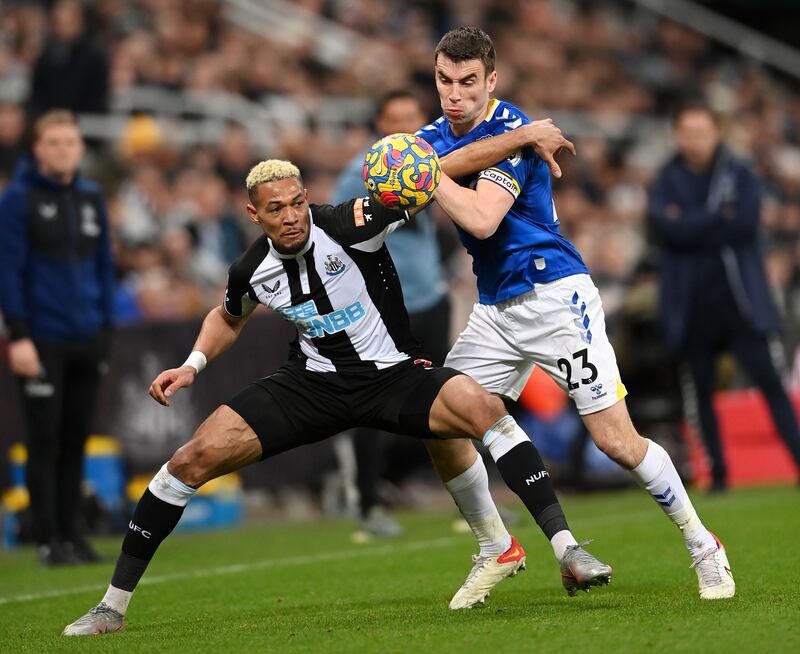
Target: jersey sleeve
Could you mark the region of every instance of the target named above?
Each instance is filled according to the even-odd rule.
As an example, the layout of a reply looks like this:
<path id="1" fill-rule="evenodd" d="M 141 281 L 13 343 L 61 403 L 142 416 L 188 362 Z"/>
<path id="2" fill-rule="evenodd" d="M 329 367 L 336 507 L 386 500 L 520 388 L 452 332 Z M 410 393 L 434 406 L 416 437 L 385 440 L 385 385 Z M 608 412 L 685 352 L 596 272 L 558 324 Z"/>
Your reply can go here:
<path id="1" fill-rule="evenodd" d="M 533 165 L 538 157 L 531 148 L 521 148 L 516 150 L 506 159 L 478 173 L 478 180 L 487 180 L 500 186 L 510 193 L 516 201 L 524 187 Z M 524 115 L 511 112 L 508 107 L 503 107 L 493 118 L 490 130 L 493 135 L 499 135 L 517 128 L 530 122 Z"/>
<path id="2" fill-rule="evenodd" d="M 223 305 L 224 311 L 234 317 L 244 317 L 253 311 L 259 303 L 254 290 L 250 284 L 252 272 L 247 265 L 249 250 L 233 263 L 229 269 L 227 283 Z"/>
<path id="3" fill-rule="evenodd" d="M 311 205 L 312 216 L 316 224 L 342 245 L 366 251 L 377 251 L 383 244 L 388 235 L 408 221 L 410 217 L 407 211 L 388 208 L 369 197 L 359 197 L 335 206 L 327 205 Z"/>

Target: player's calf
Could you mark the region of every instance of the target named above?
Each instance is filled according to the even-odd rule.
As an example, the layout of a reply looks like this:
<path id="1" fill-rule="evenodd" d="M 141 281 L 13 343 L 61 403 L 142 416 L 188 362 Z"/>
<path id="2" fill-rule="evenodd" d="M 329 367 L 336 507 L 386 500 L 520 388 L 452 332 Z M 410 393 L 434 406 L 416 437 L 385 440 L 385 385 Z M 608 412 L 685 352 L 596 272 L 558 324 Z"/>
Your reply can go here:
<path id="1" fill-rule="evenodd" d="M 129 602 L 134 591 L 161 542 L 173 531 L 190 499 L 196 492 L 195 486 L 259 459 L 262 451 L 257 437 L 241 417 L 228 407 L 223 406 L 213 413 L 197 431 L 193 440 L 178 450 L 169 463 L 164 465 L 154 477 L 138 503 L 128 527 L 110 585 L 100 604 L 66 628 L 63 635 L 85 635 L 119 630 L 123 623 L 114 616 L 124 616 Z"/>
<path id="2" fill-rule="evenodd" d="M 65 628 L 63 635 L 90 635 L 117 631 L 122 628 L 124 616 L 132 594 L 161 542 L 169 535 L 177 524 L 189 500 L 197 491 L 172 475 L 165 464 L 151 481 L 139 502 L 129 523 L 120 554 L 108 590 L 100 603 L 86 614 Z"/>

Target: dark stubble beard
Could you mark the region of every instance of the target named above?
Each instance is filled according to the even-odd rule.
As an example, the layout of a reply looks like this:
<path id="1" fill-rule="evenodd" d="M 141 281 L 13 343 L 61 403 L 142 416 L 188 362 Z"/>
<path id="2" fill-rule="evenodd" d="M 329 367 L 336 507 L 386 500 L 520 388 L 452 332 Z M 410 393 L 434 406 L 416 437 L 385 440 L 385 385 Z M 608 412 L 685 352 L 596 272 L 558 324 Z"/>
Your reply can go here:
<path id="1" fill-rule="evenodd" d="M 281 246 L 274 242 L 272 243 L 277 252 L 281 254 L 290 255 L 294 255 L 300 252 L 307 244 L 310 237 L 310 229 L 305 239 L 298 244 L 292 246 L 288 248 Z"/>

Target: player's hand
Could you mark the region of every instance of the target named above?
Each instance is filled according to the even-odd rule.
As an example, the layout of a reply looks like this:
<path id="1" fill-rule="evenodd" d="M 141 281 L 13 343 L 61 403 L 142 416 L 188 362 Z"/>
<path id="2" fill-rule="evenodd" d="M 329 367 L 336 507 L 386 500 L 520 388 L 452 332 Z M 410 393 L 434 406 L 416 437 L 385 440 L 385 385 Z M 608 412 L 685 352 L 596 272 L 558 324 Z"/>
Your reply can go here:
<path id="1" fill-rule="evenodd" d="M 179 368 L 167 370 L 159 374 L 152 383 L 149 389 L 149 394 L 158 402 L 164 406 L 169 406 L 171 397 L 181 388 L 188 387 L 193 383 L 197 373 L 194 367 L 188 365 L 184 365 Z"/>
<path id="2" fill-rule="evenodd" d="M 533 122 L 523 127 L 530 135 L 529 142 L 536 152 L 547 164 L 552 175 L 556 178 L 561 178 L 562 172 L 554 157 L 565 148 L 575 157 L 576 151 L 573 143 L 564 137 L 562 132 L 550 118 Z"/>
<path id="3" fill-rule="evenodd" d="M 16 375 L 27 378 L 38 378 L 42 370 L 41 364 L 37 350 L 33 342 L 29 337 L 10 342 L 9 349 L 9 361 L 12 372 Z"/>

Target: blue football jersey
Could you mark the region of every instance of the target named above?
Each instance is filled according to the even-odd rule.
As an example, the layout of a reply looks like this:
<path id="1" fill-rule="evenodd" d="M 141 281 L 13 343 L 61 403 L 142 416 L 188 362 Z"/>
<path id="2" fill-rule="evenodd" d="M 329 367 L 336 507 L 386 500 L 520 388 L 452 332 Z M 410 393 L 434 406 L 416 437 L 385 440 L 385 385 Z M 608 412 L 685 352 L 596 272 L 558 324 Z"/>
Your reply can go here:
<path id="1" fill-rule="evenodd" d="M 494 304 L 528 292 L 538 283 L 548 282 L 578 273 L 589 273 L 577 249 L 559 231 L 559 223 L 552 196 L 550 173 L 546 163 L 529 146 L 515 152 L 507 159 L 469 178 L 456 180 L 462 185 L 474 188 L 479 179 L 486 179 L 501 186 L 514 197 L 514 203 L 494 234 L 488 239 L 480 240 L 458 227 L 459 237 L 473 259 L 473 270 L 476 275 L 480 302 L 484 304 Z M 429 142 L 440 157 L 477 140 L 500 134 L 530 122 L 523 112 L 508 102 L 491 100 L 486 118 L 462 138 L 455 136 L 444 116 L 416 133 Z"/>

